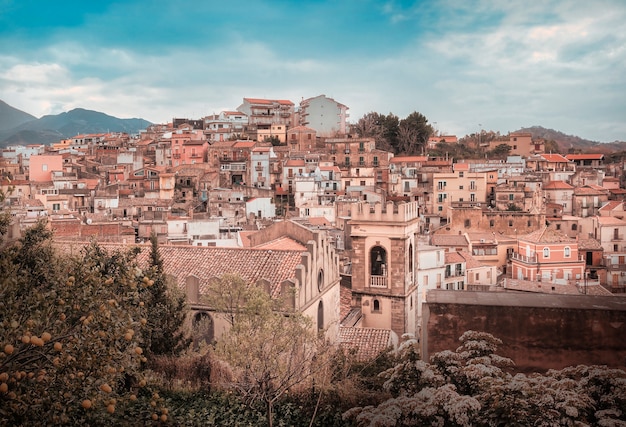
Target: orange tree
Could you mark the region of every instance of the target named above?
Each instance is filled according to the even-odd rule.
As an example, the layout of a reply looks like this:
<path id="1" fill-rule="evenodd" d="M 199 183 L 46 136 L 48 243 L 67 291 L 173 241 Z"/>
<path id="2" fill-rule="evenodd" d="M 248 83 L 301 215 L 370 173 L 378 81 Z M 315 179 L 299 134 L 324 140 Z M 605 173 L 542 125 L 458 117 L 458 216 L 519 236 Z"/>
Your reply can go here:
<path id="1" fill-rule="evenodd" d="M 140 290 L 153 284 L 134 263 L 135 253 L 131 251 L 109 253 L 94 244 L 84 248 L 78 256 L 61 255 L 51 246 L 51 233 L 41 223 L 26 232 L 21 240 L 0 249 L 0 422 L 9 425 L 29 425 L 44 421 L 54 424 L 108 425 L 107 418 L 114 414 L 118 417 L 127 410 L 136 416 L 167 421 L 167 412 L 157 395 L 145 409 L 137 408 L 137 394 L 145 384 L 140 368 L 145 359 L 140 343 L 143 326 L 147 323 Z"/>

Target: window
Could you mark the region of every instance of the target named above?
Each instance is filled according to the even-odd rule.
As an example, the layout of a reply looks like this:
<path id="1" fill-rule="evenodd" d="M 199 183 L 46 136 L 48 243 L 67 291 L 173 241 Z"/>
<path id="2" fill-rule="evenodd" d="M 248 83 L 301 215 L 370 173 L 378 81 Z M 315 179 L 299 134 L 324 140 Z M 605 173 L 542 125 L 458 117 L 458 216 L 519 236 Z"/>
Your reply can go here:
<path id="1" fill-rule="evenodd" d="M 476 200 L 475 194 L 473 193 L 471 193 L 470 196 L 470 200 L 471 202 L 475 202 Z"/>
<path id="2" fill-rule="evenodd" d="M 561 224 L 556 224 L 556 230 L 561 230 Z"/>
<path id="3" fill-rule="evenodd" d="M 459 187 L 459 190 L 463 190 L 464 188 L 463 184 L 462 186 L 461 184 Z"/>
<path id="4" fill-rule="evenodd" d="M 495 220 L 491 219 L 489 222 L 490 229 L 491 227 L 492 229 L 495 225 Z"/>
<path id="5" fill-rule="evenodd" d="M 324 273 L 323 269 L 321 269 L 318 271 L 317 282 L 317 286 L 319 291 L 321 291 L 323 289 L 324 281 Z"/>
<path id="6" fill-rule="evenodd" d="M 359 157 L 359 164 L 360 166 L 364 166 L 365 164 L 364 157 L 360 156 L 362 157 Z"/>
<path id="7" fill-rule="evenodd" d="M 572 224 L 571 229 L 572 231 L 576 231 L 577 229 L 577 224 Z"/>
<path id="8" fill-rule="evenodd" d="M 365 186 L 366 185 L 366 181 L 360 181 L 360 186 Z"/>
<path id="9" fill-rule="evenodd" d="M 312 134 L 308 133 L 310 134 L 307 134 L 307 139 L 310 140 L 312 139 Z"/>
<path id="10" fill-rule="evenodd" d="M 508 222 L 508 226 L 511 227 L 513 227 L 513 220 L 509 220 Z"/>
<path id="11" fill-rule="evenodd" d="M 479 281 L 480 275 L 479 273 L 475 273 L 475 281 Z"/>
<path id="12" fill-rule="evenodd" d="M 375 156 L 373 158 L 373 166 L 376 167 L 379 165 L 378 162 L 378 158 L 379 157 Z"/>
<path id="13" fill-rule="evenodd" d="M 380 312 L 380 302 L 378 299 L 374 299 L 373 302 L 372 307 L 372 311 L 375 312 Z"/>
<path id="14" fill-rule="evenodd" d="M 509 199 L 510 201 L 514 200 L 514 196 L 511 192 L 511 194 L 509 194 Z"/>
<path id="15" fill-rule="evenodd" d="M 438 181 L 438 190 L 442 190 L 444 189 L 446 185 L 446 181 Z"/>
<path id="16" fill-rule="evenodd" d="M 464 177 L 464 173 L 465 172 L 461 171 L 459 173 L 459 178 L 463 178 Z"/>
<path id="17" fill-rule="evenodd" d="M 543 248 L 543 257 L 546 258 L 550 258 L 550 249 L 546 247 L 547 248 Z"/>
<path id="18" fill-rule="evenodd" d="M 464 222 L 464 227 L 466 228 L 470 228 L 471 226 L 471 220 L 469 219 L 465 219 Z"/>
<path id="19" fill-rule="evenodd" d="M 570 247 L 565 247 L 564 250 L 564 257 L 569 258 L 571 255 L 571 251 Z"/>
<path id="20" fill-rule="evenodd" d="M 412 244 L 409 244 L 408 256 L 409 258 L 409 272 L 413 273 L 413 248 Z"/>
<path id="21" fill-rule="evenodd" d="M 475 181 L 470 181 L 470 190 L 476 190 L 476 185 Z"/>
<path id="22" fill-rule="evenodd" d="M 58 203 L 54 203 L 52 206 L 52 210 L 55 211 L 59 211 L 60 209 L 60 204 Z"/>
<path id="23" fill-rule="evenodd" d="M 42 164 L 42 171 L 47 171 L 48 169 L 48 165 L 46 164 Z"/>

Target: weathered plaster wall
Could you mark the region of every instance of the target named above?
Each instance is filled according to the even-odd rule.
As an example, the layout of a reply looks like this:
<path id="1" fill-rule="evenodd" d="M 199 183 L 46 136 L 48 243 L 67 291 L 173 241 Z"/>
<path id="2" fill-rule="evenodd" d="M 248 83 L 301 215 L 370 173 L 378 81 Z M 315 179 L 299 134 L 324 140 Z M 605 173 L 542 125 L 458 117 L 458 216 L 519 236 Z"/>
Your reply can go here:
<path id="1" fill-rule="evenodd" d="M 430 291 L 423 309 L 422 351 L 425 359 L 442 350 L 455 350 L 460 344 L 458 339 L 467 329 L 488 332 L 504 341 L 499 354 L 512 359 L 520 371 L 543 371 L 581 364 L 603 364 L 626 370 L 626 298 L 610 297 L 476 292 Z"/>

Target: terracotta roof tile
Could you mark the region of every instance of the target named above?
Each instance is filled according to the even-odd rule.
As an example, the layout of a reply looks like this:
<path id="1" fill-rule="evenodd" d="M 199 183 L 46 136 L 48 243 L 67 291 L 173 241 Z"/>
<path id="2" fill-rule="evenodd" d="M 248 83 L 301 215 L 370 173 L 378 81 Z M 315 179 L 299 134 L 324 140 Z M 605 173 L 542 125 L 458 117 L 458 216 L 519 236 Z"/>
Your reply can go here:
<path id="1" fill-rule="evenodd" d="M 446 252 L 445 255 L 445 263 L 447 264 L 458 263 L 462 263 L 466 262 L 465 258 L 461 256 L 462 255 L 455 251 L 453 252 Z"/>
<path id="2" fill-rule="evenodd" d="M 567 183 L 563 181 L 551 181 L 544 185 L 544 190 L 558 190 L 573 189 L 574 187 Z"/>
<path id="3" fill-rule="evenodd" d="M 569 160 L 600 160 L 604 159 L 604 154 L 594 153 L 591 153 L 587 154 L 568 154 L 564 156 Z"/>
<path id="4" fill-rule="evenodd" d="M 431 236 L 431 244 L 435 246 L 467 246 L 468 244 L 467 238 L 463 235 L 453 235 L 435 234 Z"/>
<path id="5" fill-rule="evenodd" d="M 392 347 L 391 331 L 384 329 L 349 327 L 341 326 L 339 332 L 339 340 L 340 346 L 347 350 L 356 352 L 355 356 L 357 360 L 362 362 L 374 360 L 382 351 Z"/>
<path id="6" fill-rule="evenodd" d="M 520 236 L 520 240 L 523 240 L 536 243 L 574 243 L 576 240 L 571 238 L 561 231 L 549 228 L 545 226 L 542 228 L 534 231 L 530 233 L 523 236 Z"/>
<path id="7" fill-rule="evenodd" d="M 296 268 L 302 261 L 302 251 L 294 250 L 270 250 L 235 248 L 205 247 L 189 246 L 160 246 L 159 250 L 163 263 L 165 272 L 176 277 L 178 287 L 185 290 L 185 280 L 190 275 L 196 275 L 200 280 L 200 294 L 206 294 L 209 280 L 227 273 L 238 274 L 248 283 L 256 283 L 261 280 L 266 280 L 270 282 L 273 296 L 279 295 L 281 283 L 287 280 L 295 280 Z M 140 266 L 144 267 L 148 265 L 150 249 L 148 245 L 141 245 L 142 250 L 137 258 Z M 64 244 L 60 242 L 59 246 L 63 251 L 76 253 L 85 243 Z M 101 243 L 102 247 L 109 249 L 129 248 L 130 246 L 107 244 Z"/>

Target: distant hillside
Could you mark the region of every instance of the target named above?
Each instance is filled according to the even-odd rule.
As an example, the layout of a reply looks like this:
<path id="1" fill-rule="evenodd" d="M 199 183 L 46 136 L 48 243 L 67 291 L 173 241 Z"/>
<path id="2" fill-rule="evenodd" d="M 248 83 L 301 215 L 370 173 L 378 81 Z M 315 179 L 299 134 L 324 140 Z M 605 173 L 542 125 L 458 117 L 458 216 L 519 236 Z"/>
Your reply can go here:
<path id="1" fill-rule="evenodd" d="M 152 124 L 145 120 L 136 118 L 128 119 L 121 119 L 99 112 L 78 108 L 67 112 L 56 115 L 47 115 L 39 119 L 28 121 L 10 129 L 0 130 L 0 146 L 6 146 L 12 144 L 47 144 L 80 134 L 115 132 L 137 133 Z"/>
<path id="2" fill-rule="evenodd" d="M 3 101 L 0 100 L 0 131 L 1 131 L 13 128 L 22 124 L 36 119 L 36 117 L 10 106 Z"/>
<path id="3" fill-rule="evenodd" d="M 561 132 L 551 129 L 547 129 L 540 126 L 532 126 L 534 127 L 520 129 L 516 132 L 528 132 L 532 134 L 533 138 L 542 138 L 548 141 L 552 140 L 556 142 L 562 154 L 566 154 L 571 151 L 580 152 L 591 152 L 607 154 L 626 150 L 626 142 L 600 143 L 600 142 L 583 139 L 577 136 L 567 135 Z"/>

